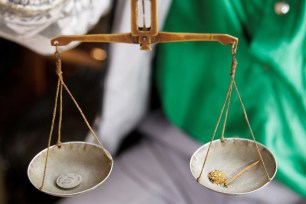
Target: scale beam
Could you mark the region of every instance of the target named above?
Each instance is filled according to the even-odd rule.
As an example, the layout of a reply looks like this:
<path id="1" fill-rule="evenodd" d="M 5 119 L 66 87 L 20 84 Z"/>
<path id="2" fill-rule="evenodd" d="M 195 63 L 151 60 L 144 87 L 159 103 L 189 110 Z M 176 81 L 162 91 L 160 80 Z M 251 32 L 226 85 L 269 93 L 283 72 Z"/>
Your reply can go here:
<path id="1" fill-rule="evenodd" d="M 138 36 L 132 36 L 132 33 L 112 34 L 104 34 L 82 35 L 71 35 L 59 36 L 51 39 L 51 45 L 56 46 L 64 46 L 74 41 L 83 42 L 88 42 L 121 43 L 135 44 L 139 44 L 142 50 L 151 50 L 150 45 L 154 43 L 166 43 L 175 42 L 198 41 L 216 41 L 222 44 L 227 45 L 238 44 L 238 38 L 225 34 L 205 34 L 183 33 L 159 32 L 157 36 L 143 35 L 142 37 Z"/>
<path id="2" fill-rule="evenodd" d="M 183 33 L 161 32 L 158 31 L 157 14 L 157 0 L 150 0 L 150 27 L 146 26 L 145 20 L 145 9 L 144 0 L 142 0 L 143 20 L 143 26 L 138 25 L 138 10 L 140 6 L 138 4 L 139 0 L 131 0 L 131 33 L 111 34 L 103 34 L 81 35 L 69 35 L 59 36 L 51 39 L 51 45 L 56 46 L 64 46 L 74 41 L 83 42 L 95 42 L 114 43 L 118 43 L 139 44 L 141 50 L 152 50 L 150 45 L 156 43 L 182 42 L 191 41 L 216 41 L 222 44 L 227 45 L 235 45 L 236 48 L 238 44 L 238 38 L 232 36 L 227 34 L 214 34 L 192 33 Z"/>

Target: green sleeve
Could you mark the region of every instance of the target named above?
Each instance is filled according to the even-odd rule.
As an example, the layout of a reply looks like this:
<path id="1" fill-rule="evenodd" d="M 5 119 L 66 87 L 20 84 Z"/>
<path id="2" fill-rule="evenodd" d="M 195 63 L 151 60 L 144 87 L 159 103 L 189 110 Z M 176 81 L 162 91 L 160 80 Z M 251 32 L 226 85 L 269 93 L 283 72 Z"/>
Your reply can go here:
<path id="1" fill-rule="evenodd" d="M 236 73 L 236 82 L 246 107 L 250 122 L 257 141 L 267 146 L 275 154 L 278 164 L 277 178 L 299 194 L 306 197 L 306 77 L 306 44 L 305 40 L 306 26 L 306 4 L 304 0 L 294 0 L 288 1 L 291 10 L 285 15 L 277 15 L 274 10 L 275 1 L 267 0 L 250 1 L 236 0 L 203 1 L 199 0 L 189 1 L 174 0 L 163 30 L 175 32 L 216 33 L 226 33 L 240 38 L 237 53 L 238 66 Z M 158 45 L 155 79 L 163 110 L 171 122 L 197 140 L 205 143 L 210 140 L 215 125 L 223 103 L 230 79 L 229 75 L 231 62 L 230 46 L 224 46 L 215 42 L 186 42 Z M 251 138 L 248 128 L 244 119 L 242 110 L 237 96 L 233 93 L 225 137 L 238 137 Z"/>

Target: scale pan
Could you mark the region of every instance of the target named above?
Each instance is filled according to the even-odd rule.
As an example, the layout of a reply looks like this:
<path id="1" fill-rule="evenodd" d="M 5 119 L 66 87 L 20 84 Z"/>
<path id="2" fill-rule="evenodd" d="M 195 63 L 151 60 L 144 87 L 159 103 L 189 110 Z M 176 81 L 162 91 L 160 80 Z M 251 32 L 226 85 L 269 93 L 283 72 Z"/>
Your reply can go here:
<path id="1" fill-rule="evenodd" d="M 202 175 L 199 181 L 200 184 L 211 190 L 221 193 L 239 195 L 253 192 L 267 185 L 270 181 L 262 164 L 254 141 L 246 139 L 236 138 L 225 138 L 223 143 L 219 140 L 213 140 Z M 215 170 L 220 170 L 226 175 L 227 179 L 231 178 L 247 166 L 259 159 L 259 163 L 244 173 L 226 187 L 222 184 L 215 184 L 210 181 L 207 174 Z M 192 175 L 196 179 L 199 177 L 203 164 L 209 146 L 209 142 L 199 148 L 192 156 L 190 162 L 190 167 Z M 272 153 L 264 146 L 258 143 L 257 144 L 268 173 L 271 180 L 275 176 L 277 169 L 276 161 Z"/>
<path id="2" fill-rule="evenodd" d="M 55 196 L 65 197 L 74 195 L 94 189 L 101 184 L 108 178 L 113 166 L 113 161 L 109 153 L 105 153 L 101 147 L 97 145 L 84 142 L 68 142 L 66 143 L 61 143 L 61 147 L 54 145 L 49 148 L 49 152 L 44 184 L 42 189 L 40 189 L 42 182 L 46 156 L 47 152 L 47 148 L 43 150 L 33 158 L 28 167 L 28 177 L 31 183 L 38 189 L 45 193 Z"/>

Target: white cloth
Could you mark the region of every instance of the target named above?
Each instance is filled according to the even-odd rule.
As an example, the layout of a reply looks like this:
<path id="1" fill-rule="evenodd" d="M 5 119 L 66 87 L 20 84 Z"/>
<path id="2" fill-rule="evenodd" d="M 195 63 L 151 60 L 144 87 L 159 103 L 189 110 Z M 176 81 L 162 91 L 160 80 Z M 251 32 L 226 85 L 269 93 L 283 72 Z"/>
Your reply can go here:
<path id="1" fill-rule="evenodd" d="M 97 23 L 101 16 L 109 11 L 111 4 L 111 0 L 43 0 L 39 1 L 35 0 L 20 1 L 0 0 L 0 37 L 10 40 L 26 47 L 42 55 L 48 55 L 54 53 L 54 48 L 50 43 L 51 38 L 61 35 L 80 35 L 85 34 Z M 61 50 L 67 50 L 79 44 L 76 42 L 59 48 Z"/>
<path id="2" fill-rule="evenodd" d="M 192 154 L 200 145 L 182 132 L 174 127 L 159 113 L 157 113 L 148 118 L 141 124 L 140 129 L 146 136 L 142 142 L 115 159 L 114 168 L 108 180 L 96 189 L 83 194 L 61 200 L 59 204 L 73 204 L 96 203 L 119 204 L 197 204 L 201 203 L 216 204 L 220 203 L 225 204 L 298 204 L 306 203 L 306 200 L 300 197 L 280 183 L 273 181 L 262 189 L 250 194 L 239 196 L 231 196 L 217 193 L 207 189 L 196 182 L 189 169 L 189 161 Z"/>
<path id="3" fill-rule="evenodd" d="M 150 86 L 151 64 L 154 53 L 149 51 L 141 51 L 139 45 L 121 44 L 111 44 L 110 51 L 110 64 L 105 83 L 105 87 L 103 91 L 103 100 L 102 117 L 99 123 L 98 134 L 102 142 L 111 154 L 115 153 L 123 137 L 135 127 L 146 113 Z M 119 0 L 117 4 L 116 16 L 112 33 L 125 33 L 131 31 L 130 24 L 130 1 L 126 0 Z M 171 2 L 170 0 L 162 0 L 158 6 L 159 27 L 162 28 L 164 22 Z"/>

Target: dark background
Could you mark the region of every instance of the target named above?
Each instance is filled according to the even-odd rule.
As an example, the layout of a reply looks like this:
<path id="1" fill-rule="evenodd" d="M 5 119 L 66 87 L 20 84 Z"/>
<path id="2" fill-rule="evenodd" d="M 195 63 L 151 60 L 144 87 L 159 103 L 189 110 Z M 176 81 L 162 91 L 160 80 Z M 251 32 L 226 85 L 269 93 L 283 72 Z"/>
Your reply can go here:
<path id="1" fill-rule="evenodd" d="M 0 38 L 0 151 L 0 204 L 11 203 L 25 204 L 28 203 L 53 203 L 59 199 L 40 192 L 29 182 L 27 175 L 27 169 L 28 165 L 34 156 L 47 147 L 48 138 L 50 129 L 56 89 L 57 79 L 55 72 L 55 62 L 53 56 L 41 56 L 21 46 L 6 40 Z M 95 43 L 84 43 L 62 55 L 64 80 L 79 104 L 91 125 L 96 117 L 100 113 L 103 85 L 103 80 L 106 70 L 107 59 L 100 61 L 94 59 L 90 56 L 91 50 L 97 47 L 104 49 L 107 53 L 108 45 Z M 62 132 L 62 142 L 68 141 L 83 140 L 89 131 L 75 106 L 67 94 L 64 92 Z M 95 28 L 91 29 L 90 33 L 110 33 L 111 12 L 109 15 L 102 18 Z M 53 144 L 55 144 L 56 134 L 53 135 Z M 55 125 L 54 133 L 58 130 Z"/>

